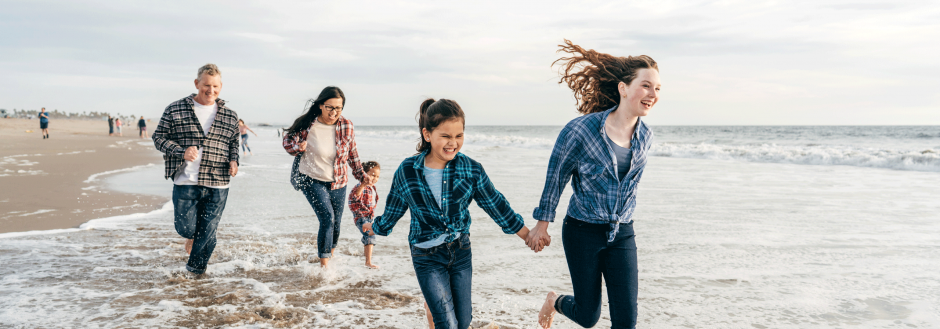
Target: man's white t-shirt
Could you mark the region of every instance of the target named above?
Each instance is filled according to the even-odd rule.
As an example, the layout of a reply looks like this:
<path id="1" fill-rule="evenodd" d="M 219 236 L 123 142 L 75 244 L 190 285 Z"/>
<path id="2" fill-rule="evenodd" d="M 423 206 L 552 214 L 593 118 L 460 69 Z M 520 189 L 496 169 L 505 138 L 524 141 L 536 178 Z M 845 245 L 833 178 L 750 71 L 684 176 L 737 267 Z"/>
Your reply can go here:
<path id="1" fill-rule="evenodd" d="M 185 161 L 185 166 L 181 174 L 173 180 L 175 185 L 198 185 L 198 181 L 199 169 L 202 157 L 202 147 L 198 148 L 197 155 L 194 161 Z M 217 103 L 213 102 L 210 106 L 203 105 L 194 100 L 193 105 L 193 109 L 198 120 L 202 127 L 204 134 L 208 135 L 211 126 L 215 119 L 218 109 Z M 228 188 L 227 184 L 226 186 L 207 186 L 213 188 Z"/>

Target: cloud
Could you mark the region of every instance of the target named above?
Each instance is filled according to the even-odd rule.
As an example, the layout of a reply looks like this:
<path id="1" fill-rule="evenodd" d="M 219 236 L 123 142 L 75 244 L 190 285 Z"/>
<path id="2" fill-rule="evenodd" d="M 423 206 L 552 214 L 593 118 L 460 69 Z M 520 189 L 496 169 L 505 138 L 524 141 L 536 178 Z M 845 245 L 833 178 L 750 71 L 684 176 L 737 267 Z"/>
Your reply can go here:
<path id="1" fill-rule="evenodd" d="M 571 92 L 556 84 L 558 76 L 550 64 L 561 55 L 554 53 L 564 38 L 615 56 L 647 54 L 659 61 L 664 83 L 663 98 L 648 121 L 659 124 L 838 124 L 851 107 L 854 123 L 940 123 L 940 110 L 932 116 L 923 109 L 940 108 L 932 87 L 940 84 L 940 65 L 933 59 L 940 50 L 940 4 L 914 1 L 879 2 L 811 1 L 775 2 L 733 1 L 592 1 L 575 3 L 482 1 L 478 2 L 352 1 L 327 3 L 284 0 L 229 3 L 170 1 L 158 4 L 129 2 L 7 1 L 0 15 L 0 92 L 1 108 L 30 108 L 55 102 L 59 109 L 118 111 L 130 102 L 156 117 L 167 103 L 191 92 L 195 69 L 208 62 L 219 64 L 225 74 L 224 95 L 248 121 L 289 122 L 306 100 L 327 85 L 341 86 L 350 98 L 351 112 L 364 120 L 371 117 L 410 117 L 424 96 L 454 98 L 473 111 L 467 122 L 474 124 L 562 124 L 574 116 Z M 884 108 L 892 108 L 897 115 L 884 118 Z"/>

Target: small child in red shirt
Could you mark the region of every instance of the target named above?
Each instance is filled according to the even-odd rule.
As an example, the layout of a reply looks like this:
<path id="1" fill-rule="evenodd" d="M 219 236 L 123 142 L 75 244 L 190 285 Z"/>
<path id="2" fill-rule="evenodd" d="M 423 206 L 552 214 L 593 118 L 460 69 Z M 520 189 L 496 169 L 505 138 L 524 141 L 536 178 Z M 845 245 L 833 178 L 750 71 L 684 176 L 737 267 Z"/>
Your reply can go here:
<path id="1" fill-rule="evenodd" d="M 363 236 L 361 241 L 364 245 L 365 265 L 371 268 L 378 268 L 378 266 L 373 264 L 371 260 L 375 237 L 366 233 L 362 232 L 362 227 L 365 222 L 371 223 L 373 219 L 374 213 L 379 197 L 376 189 L 374 183 L 378 181 L 380 174 L 380 167 L 378 163 L 374 161 L 369 161 L 362 164 L 365 174 L 372 177 L 373 184 L 367 185 L 357 184 L 351 191 L 349 195 L 348 204 L 350 209 L 353 213 L 355 220 L 355 224 Z"/>

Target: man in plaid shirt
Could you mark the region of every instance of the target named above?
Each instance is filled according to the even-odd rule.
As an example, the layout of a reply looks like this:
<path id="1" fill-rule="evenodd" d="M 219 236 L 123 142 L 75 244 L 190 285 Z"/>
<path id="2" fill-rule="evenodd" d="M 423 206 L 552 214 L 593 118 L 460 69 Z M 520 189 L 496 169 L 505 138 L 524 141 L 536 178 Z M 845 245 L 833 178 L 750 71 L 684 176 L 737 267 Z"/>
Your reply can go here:
<path id="1" fill-rule="evenodd" d="M 225 106 L 225 101 L 218 98 L 222 85 L 220 70 L 213 64 L 206 64 L 198 70 L 197 78 L 194 82 L 198 92 L 170 104 L 165 110 L 157 127 L 152 136 L 156 148 L 165 154 L 165 179 L 172 179 L 174 183 L 173 196 L 175 228 L 180 235 L 187 239 L 185 247 L 190 256 L 186 266 L 187 270 L 197 275 L 203 274 L 216 244 L 216 230 L 226 202 L 230 177 L 236 175 L 238 170 L 238 118 L 236 113 Z"/>

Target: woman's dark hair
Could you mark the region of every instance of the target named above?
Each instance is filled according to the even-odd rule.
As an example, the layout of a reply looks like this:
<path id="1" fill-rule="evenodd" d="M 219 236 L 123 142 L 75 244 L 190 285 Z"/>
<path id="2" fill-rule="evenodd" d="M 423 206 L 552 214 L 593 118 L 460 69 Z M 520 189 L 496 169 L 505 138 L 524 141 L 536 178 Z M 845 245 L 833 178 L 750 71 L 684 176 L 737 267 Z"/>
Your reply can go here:
<path id="1" fill-rule="evenodd" d="M 569 57 L 563 57 L 553 62 L 552 66 L 559 62 L 564 68 L 564 72 L 558 84 L 565 82 L 574 92 L 579 114 L 586 114 L 604 111 L 618 104 L 620 96 L 618 89 L 619 82 L 623 82 L 629 85 L 636 77 L 640 69 L 658 69 L 658 65 L 651 57 L 644 55 L 636 56 L 620 57 L 598 52 L 592 49 L 586 50 L 566 39 L 564 45 L 559 45 L 559 52 L 563 52 L 573 55 Z"/>
<path id="2" fill-rule="evenodd" d="M 362 163 L 363 170 L 364 172 L 368 172 L 372 170 L 374 168 L 381 168 L 378 162 L 374 161 L 369 161 Z"/>
<path id="3" fill-rule="evenodd" d="M 431 97 L 421 103 L 417 117 L 419 125 L 419 134 L 424 128 L 430 133 L 441 124 L 448 121 L 458 119 L 465 125 L 465 118 L 464 113 L 458 103 L 452 100 L 446 99 L 435 100 Z M 419 142 L 416 148 L 419 153 L 423 152 L 431 148 L 430 142 L 424 139 L 423 132 L 419 138 Z"/>
<path id="4" fill-rule="evenodd" d="M 288 133 L 296 133 L 308 129 L 313 122 L 321 113 L 320 105 L 333 98 L 338 98 L 342 99 L 344 107 L 346 98 L 340 88 L 333 86 L 328 86 L 322 90 L 317 98 L 308 100 L 307 104 L 313 103 L 308 107 L 305 106 L 306 112 L 296 119 L 292 125 L 287 130 Z"/>

